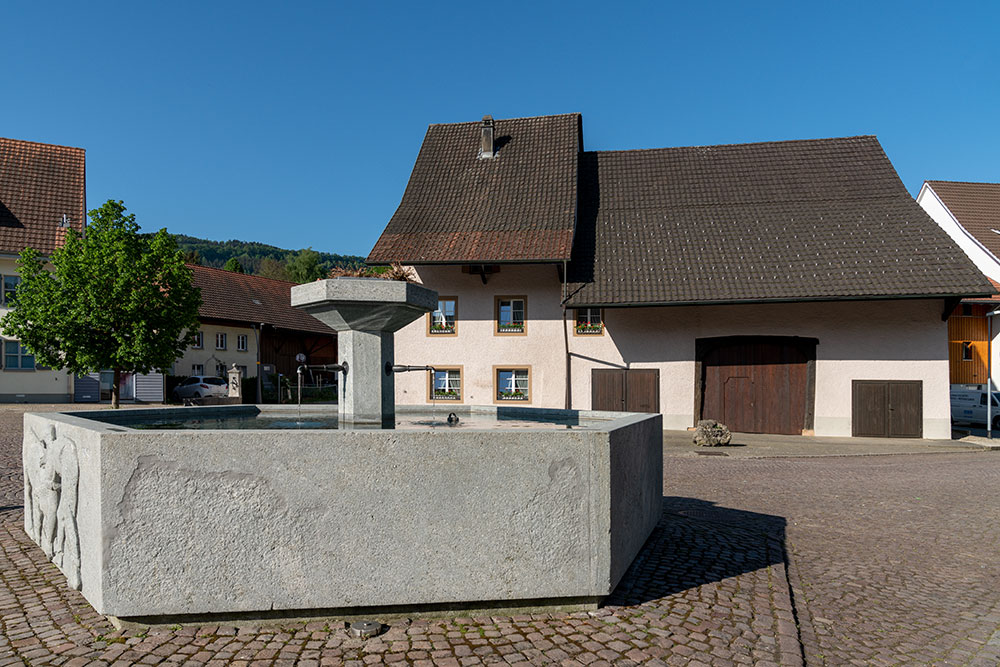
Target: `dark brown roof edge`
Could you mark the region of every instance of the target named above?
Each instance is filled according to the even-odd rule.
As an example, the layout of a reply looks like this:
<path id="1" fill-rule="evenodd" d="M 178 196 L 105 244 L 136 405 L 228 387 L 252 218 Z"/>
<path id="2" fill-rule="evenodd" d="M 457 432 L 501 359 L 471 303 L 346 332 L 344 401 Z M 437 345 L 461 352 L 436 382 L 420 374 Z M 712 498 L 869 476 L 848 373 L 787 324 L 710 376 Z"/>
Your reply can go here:
<path id="1" fill-rule="evenodd" d="M 996 182 L 980 181 L 964 181 L 942 180 L 925 179 L 924 183 L 929 184 L 936 184 L 934 183 L 945 184 L 970 185 L 983 185 L 1000 186 L 1000 183 Z"/>
<path id="2" fill-rule="evenodd" d="M 518 116 L 507 118 L 493 118 L 496 121 L 532 120 L 550 118 L 557 118 L 571 116 L 583 117 L 581 112 L 568 112 L 566 113 L 541 115 L 537 116 Z M 430 123 L 428 127 L 472 125 L 482 125 L 482 120 L 466 121 L 446 123 Z"/>
<path id="3" fill-rule="evenodd" d="M 801 139 L 770 140 L 764 141 L 720 144 L 688 145 L 644 148 L 600 150 L 591 150 L 586 152 L 603 154 L 618 153 L 633 153 L 654 151 L 721 148 L 773 145 L 779 145 L 799 143 L 843 141 L 858 139 L 870 139 L 878 141 L 877 135 L 870 134 L 866 135 L 859 135 L 836 137 L 821 137 Z"/>
<path id="4" fill-rule="evenodd" d="M 21 143 L 30 144 L 55 148 L 66 149 L 77 151 L 86 152 L 86 148 L 50 143 L 4 137 L 0 137 L 0 141 L 9 141 Z"/>
<path id="5" fill-rule="evenodd" d="M 782 303 L 841 302 L 867 301 L 908 300 L 928 299 L 967 298 L 987 297 L 992 295 L 979 293 L 973 294 L 952 294 L 940 293 L 935 294 L 900 295 L 848 296 L 785 298 L 705 301 L 645 302 L 624 302 L 608 303 L 586 302 L 574 303 L 571 296 L 565 301 L 566 305 L 576 308 L 624 308 L 686 306 L 739 305 L 743 304 Z"/>

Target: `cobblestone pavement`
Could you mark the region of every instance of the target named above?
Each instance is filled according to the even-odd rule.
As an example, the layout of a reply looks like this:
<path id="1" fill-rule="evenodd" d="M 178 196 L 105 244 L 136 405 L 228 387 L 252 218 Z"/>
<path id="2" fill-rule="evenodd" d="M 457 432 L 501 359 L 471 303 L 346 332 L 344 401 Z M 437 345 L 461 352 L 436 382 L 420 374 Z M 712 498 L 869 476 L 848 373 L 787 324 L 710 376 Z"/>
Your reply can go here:
<path id="1" fill-rule="evenodd" d="M 396 662 L 421 665 L 522 664 L 608 665 L 649 664 L 704 665 L 841 664 L 998 664 L 1000 640 L 990 641 L 1000 626 L 1000 503 L 992 493 L 1000 481 L 1000 455 L 980 452 L 816 459 L 665 458 L 665 496 L 661 521 L 634 566 L 605 606 L 594 612 L 391 622 L 383 635 L 367 640 L 350 638 L 342 623 L 287 623 L 258 627 L 205 626 L 118 632 L 77 594 L 21 530 L 20 411 L 0 407 L 0 665 L 127 665 L 131 664 L 252 665 L 360 665 Z"/>

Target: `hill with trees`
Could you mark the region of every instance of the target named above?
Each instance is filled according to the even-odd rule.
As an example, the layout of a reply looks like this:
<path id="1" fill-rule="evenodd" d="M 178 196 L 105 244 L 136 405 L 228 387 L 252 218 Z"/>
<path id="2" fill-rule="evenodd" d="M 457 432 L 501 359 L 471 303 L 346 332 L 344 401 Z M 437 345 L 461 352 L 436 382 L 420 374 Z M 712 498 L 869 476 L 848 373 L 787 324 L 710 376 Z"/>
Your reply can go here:
<path id="1" fill-rule="evenodd" d="M 364 256 L 344 255 L 316 251 L 311 248 L 291 250 L 257 242 L 249 242 L 237 240 L 214 241 L 181 234 L 172 235 L 189 262 L 217 268 L 223 268 L 266 277 L 297 282 L 308 282 L 327 275 L 331 269 L 356 269 L 364 265 Z"/>

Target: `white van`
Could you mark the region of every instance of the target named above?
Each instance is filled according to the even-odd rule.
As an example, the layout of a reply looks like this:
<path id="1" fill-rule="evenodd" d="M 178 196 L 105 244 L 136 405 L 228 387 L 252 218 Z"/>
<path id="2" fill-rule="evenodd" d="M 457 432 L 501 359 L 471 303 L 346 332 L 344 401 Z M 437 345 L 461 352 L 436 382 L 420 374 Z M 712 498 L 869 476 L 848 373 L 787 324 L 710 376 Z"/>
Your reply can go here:
<path id="1" fill-rule="evenodd" d="M 987 413 L 985 385 L 952 385 L 950 395 L 952 421 L 961 423 L 980 424 L 986 425 Z M 991 413 L 993 429 L 1000 430 L 1000 392 L 994 391 L 992 398 Z"/>

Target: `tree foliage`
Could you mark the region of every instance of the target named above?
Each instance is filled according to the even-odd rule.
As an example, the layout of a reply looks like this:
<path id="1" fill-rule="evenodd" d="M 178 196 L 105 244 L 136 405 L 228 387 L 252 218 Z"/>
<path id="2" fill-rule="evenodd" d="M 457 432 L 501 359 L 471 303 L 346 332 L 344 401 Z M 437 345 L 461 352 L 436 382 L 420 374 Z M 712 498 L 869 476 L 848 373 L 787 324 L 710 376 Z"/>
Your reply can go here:
<path id="1" fill-rule="evenodd" d="M 223 268 L 227 271 L 243 274 L 245 273 L 244 267 L 242 265 L 235 257 L 231 257 L 225 264 Z"/>
<path id="2" fill-rule="evenodd" d="M 20 277 L 15 308 L 0 320 L 0 330 L 19 339 L 40 364 L 81 374 L 113 369 L 112 406 L 117 407 L 121 372 L 146 373 L 169 368 L 188 346 L 199 326 L 200 291 L 191 284 L 192 276 L 174 239 L 164 229 L 152 235 L 139 235 L 139 226 L 121 201 L 110 200 L 90 213 L 91 222 L 83 236 L 70 229 L 64 246 L 51 254 L 51 272 L 39 253 L 30 247 L 23 251 L 18 262 Z"/>
<path id="3" fill-rule="evenodd" d="M 289 258 L 286 264 L 286 268 L 291 280 L 295 282 L 302 283 L 311 282 L 324 277 L 328 274 L 329 268 L 321 265 L 319 253 L 315 251 L 311 247 L 301 250 Z"/>

